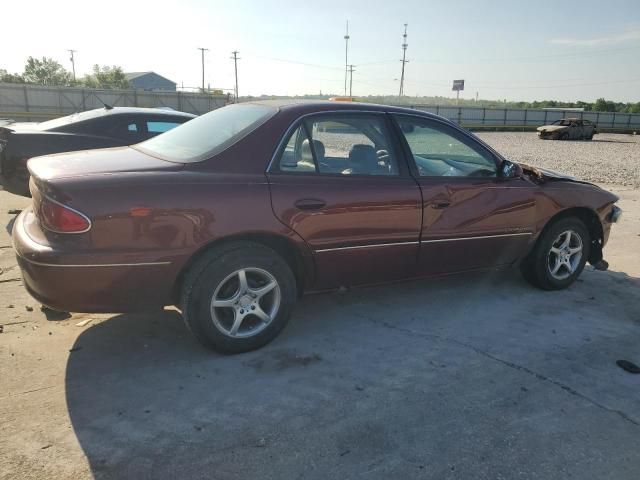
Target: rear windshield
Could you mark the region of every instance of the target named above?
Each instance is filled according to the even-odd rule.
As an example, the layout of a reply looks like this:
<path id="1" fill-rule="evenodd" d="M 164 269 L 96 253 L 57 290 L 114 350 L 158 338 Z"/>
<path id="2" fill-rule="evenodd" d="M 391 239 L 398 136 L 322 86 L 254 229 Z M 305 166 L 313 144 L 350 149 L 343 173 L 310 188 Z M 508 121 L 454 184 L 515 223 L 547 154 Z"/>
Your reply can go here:
<path id="1" fill-rule="evenodd" d="M 264 123 L 277 112 L 277 108 L 253 104 L 235 104 L 218 109 L 196 118 L 184 124 L 132 147 L 146 153 L 170 161 L 185 163 L 198 162 L 221 152 L 238 141 Z"/>
<path id="2" fill-rule="evenodd" d="M 61 127 L 65 125 L 99 117 L 105 115 L 105 109 L 102 108 L 78 113 L 38 123 L 36 127 L 40 130 L 50 130 Z"/>

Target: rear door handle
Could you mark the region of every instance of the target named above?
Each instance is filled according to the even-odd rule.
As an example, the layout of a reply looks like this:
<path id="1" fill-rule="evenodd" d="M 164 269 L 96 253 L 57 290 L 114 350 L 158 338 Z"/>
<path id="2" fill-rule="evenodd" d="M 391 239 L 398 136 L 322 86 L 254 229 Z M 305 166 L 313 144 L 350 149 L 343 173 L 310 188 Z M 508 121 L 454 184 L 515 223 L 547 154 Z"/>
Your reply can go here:
<path id="1" fill-rule="evenodd" d="M 452 204 L 449 202 L 440 202 L 432 204 L 432 207 L 435 209 L 443 209 L 448 207 Z"/>
<path id="2" fill-rule="evenodd" d="M 295 202 L 295 207 L 300 210 L 317 210 L 322 208 L 326 206 L 326 202 L 322 200 L 316 199 L 300 199 Z"/>

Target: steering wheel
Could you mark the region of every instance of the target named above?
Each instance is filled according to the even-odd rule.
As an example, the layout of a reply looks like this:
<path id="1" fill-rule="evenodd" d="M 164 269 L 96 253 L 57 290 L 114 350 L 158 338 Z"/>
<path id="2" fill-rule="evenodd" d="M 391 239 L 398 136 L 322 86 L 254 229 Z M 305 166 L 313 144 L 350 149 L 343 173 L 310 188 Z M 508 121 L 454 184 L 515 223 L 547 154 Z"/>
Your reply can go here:
<path id="1" fill-rule="evenodd" d="M 382 149 L 375 152 L 378 159 L 378 161 L 387 163 L 387 162 L 390 158 L 390 153 L 386 150 Z"/>
<path id="2" fill-rule="evenodd" d="M 378 166 L 380 170 L 391 173 L 392 169 L 391 160 L 391 156 L 386 149 L 376 150 L 376 154 L 378 162 Z"/>

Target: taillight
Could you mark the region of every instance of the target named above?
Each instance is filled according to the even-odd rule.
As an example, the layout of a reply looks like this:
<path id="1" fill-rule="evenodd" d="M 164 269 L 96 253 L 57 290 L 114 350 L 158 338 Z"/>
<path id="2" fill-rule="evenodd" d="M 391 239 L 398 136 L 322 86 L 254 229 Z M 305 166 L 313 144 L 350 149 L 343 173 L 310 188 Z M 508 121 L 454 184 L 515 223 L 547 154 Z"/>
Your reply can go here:
<path id="1" fill-rule="evenodd" d="M 39 208 L 39 217 L 43 227 L 51 231 L 59 233 L 80 233 L 88 231 L 91 226 L 91 222 L 86 216 L 79 212 L 47 198 L 43 196 Z"/>

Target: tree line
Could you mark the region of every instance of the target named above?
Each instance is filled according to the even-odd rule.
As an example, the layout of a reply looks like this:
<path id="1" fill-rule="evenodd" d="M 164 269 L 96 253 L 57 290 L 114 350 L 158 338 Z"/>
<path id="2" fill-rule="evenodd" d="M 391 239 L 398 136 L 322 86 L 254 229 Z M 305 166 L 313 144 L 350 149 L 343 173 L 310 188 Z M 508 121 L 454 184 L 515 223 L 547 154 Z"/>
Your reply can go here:
<path id="1" fill-rule="evenodd" d="M 41 59 L 29 56 L 27 60 L 22 73 L 10 73 L 4 69 L 0 69 L 0 82 L 9 83 L 32 84 L 50 86 L 82 86 L 90 88 L 115 89 L 129 89 L 129 84 L 121 67 L 115 66 L 104 66 L 94 65 L 91 74 L 84 76 L 80 79 L 74 81 L 73 75 L 58 62 L 51 58 L 43 57 Z"/>
<path id="2" fill-rule="evenodd" d="M 640 113 L 640 102 L 616 102 L 600 98 L 593 102 L 578 101 L 574 102 L 566 102 L 551 100 L 535 101 L 531 102 L 517 101 L 513 101 L 461 99 L 457 104 L 455 98 L 439 97 L 402 97 L 400 104 L 455 105 L 470 107 L 474 106 L 490 108 L 524 108 L 533 109 L 556 108 L 581 108 L 586 111 L 603 112 Z M 376 96 L 369 96 L 367 97 L 357 97 L 363 101 L 382 103 L 398 103 L 398 97 L 386 96 L 382 97 Z"/>

